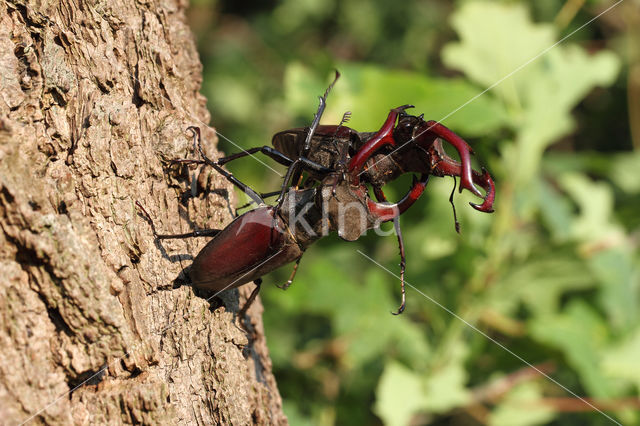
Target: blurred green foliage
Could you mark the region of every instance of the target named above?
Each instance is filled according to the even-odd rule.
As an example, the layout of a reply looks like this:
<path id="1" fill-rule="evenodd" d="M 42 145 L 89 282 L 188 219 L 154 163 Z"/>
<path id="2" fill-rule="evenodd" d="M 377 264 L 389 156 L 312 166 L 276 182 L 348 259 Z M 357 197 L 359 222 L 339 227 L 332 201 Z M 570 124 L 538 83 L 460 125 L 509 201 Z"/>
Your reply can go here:
<path id="1" fill-rule="evenodd" d="M 427 118 L 441 121 L 472 143 L 479 164 L 486 165 L 496 180 L 497 198 L 494 215 L 481 214 L 469 208 L 470 195 L 455 196 L 463 234 L 456 235 L 448 199 L 452 181 L 433 179 L 421 201 L 402 217 L 407 252 L 408 310 L 398 318 L 388 314 L 399 304 L 398 259 L 396 238 L 369 235 L 349 244 L 334 236 L 321 240 L 305 254 L 294 284 L 286 293 L 268 287 L 263 290 L 265 328 L 284 405 L 291 424 L 478 424 L 507 425 L 640 423 L 640 255 L 640 135 L 639 80 L 640 57 L 637 53 L 640 19 L 637 0 L 627 0 L 585 27 L 579 28 L 614 2 L 577 0 L 420 2 L 285 0 L 264 2 L 198 1 L 192 3 L 190 18 L 198 37 L 204 68 L 204 87 L 216 129 L 234 142 L 219 141 L 227 153 L 268 143 L 276 131 L 309 124 L 334 67 L 343 74 L 330 96 L 323 123 L 336 123 L 347 109 L 353 113 L 349 126 L 361 131 L 376 131 L 391 108 L 411 102 Z M 281 177 L 248 158 L 228 166 L 244 181 L 264 192 L 279 188 Z M 267 282 L 284 283 L 290 271 L 286 268 L 268 277 Z M 604 414 L 578 400 L 577 395 L 589 398 Z M 389 188 L 389 196 L 400 196 L 401 184 Z M 359 250 L 384 266 L 392 275 L 362 255 Z"/>

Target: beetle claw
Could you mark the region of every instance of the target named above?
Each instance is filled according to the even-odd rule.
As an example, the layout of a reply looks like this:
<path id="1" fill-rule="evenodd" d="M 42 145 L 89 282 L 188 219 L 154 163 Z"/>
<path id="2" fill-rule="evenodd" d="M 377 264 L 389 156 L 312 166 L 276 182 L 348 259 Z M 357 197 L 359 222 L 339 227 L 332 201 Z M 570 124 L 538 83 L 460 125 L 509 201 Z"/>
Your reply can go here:
<path id="1" fill-rule="evenodd" d="M 405 309 L 405 306 L 404 301 L 403 303 L 398 309 L 396 312 L 391 312 L 391 314 L 395 315 L 399 315 L 403 313 Z"/>

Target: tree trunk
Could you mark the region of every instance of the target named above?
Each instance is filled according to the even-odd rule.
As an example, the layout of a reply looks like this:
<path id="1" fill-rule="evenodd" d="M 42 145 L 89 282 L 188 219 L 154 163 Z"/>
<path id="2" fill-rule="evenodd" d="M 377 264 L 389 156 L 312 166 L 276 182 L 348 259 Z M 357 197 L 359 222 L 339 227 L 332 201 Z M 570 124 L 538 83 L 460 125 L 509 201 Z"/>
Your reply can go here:
<path id="1" fill-rule="evenodd" d="M 0 348 L 0 424 L 17 424 L 32 419 L 45 424 L 131 423 L 286 424 L 263 333 L 260 301 L 255 302 L 244 321 L 235 315 L 253 286 L 229 291 L 210 299 L 188 285 L 182 271 L 206 242 L 206 238 L 155 242 L 150 227 L 135 206 L 136 199 L 146 207 L 161 233 L 183 233 L 195 228 L 221 228 L 231 220 L 226 194 L 233 194 L 228 182 L 207 170 L 171 166 L 169 160 L 194 156 L 188 125 L 201 126 L 206 150 L 215 157 L 215 132 L 204 127 L 209 119 L 204 98 L 200 95 L 201 69 L 193 38 L 185 22 L 185 1 L 102 0 L 38 1 L 0 1 Z M 195 174 L 199 189 L 196 197 L 191 196 L 191 174 Z"/>

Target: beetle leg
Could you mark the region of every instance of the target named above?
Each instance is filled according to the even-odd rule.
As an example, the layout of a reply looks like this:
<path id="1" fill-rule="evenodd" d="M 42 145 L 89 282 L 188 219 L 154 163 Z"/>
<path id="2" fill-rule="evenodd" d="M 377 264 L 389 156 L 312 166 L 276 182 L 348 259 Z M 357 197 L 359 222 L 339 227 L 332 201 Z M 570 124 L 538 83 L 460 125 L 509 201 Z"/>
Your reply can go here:
<path id="1" fill-rule="evenodd" d="M 260 152 L 266 155 L 284 166 L 290 166 L 294 161 L 279 151 L 269 146 L 263 146 L 248 149 L 228 156 L 217 159 L 215 163 L 222 166 L 234 160 Z M 171 164 L 208 164 L 205 160 L 185 159 L 176 159 L 171 161 Z M 190 127 L 190 129 L 195 129 L 195 127 Z"/>
<path id="2" fill-rule="evenodd" d="M 279 151 L 271 147 L 267 146 L 263 146 L 261 147 L 251 148 L 228 156 L 221 158 L 217 159 L 216 163 L 221 166 L 227 163 L 240 158 L 251 155 L 255 153 L 260 152 L 266 155 L 274 160 L 280 164 L 286 166 L 290 166 L 294 161 Z"/>
<path id="3" fill-rule="evenodd" d="M 404 245 L 399 221 L 399 217 L 395 217 L 393 223 L 394 221 L 394 227 L 398 240 L 400 254 L 401 260 L 400 264 L 401 294 L 401 304 L 396 312 L 392 312 L 393 315 L 398 315 L 402 313 L 405 309 L 406 296 L 405 295 L 405 283 L 404 279 L 406 264 Z"/>
<path id="4" fill-rule="evenodd" d="M 331 192 L 334 197 L 336 194 L 337 186 L 342 180 L 342 174 L 336 171 L 332 174 L 328 175 L 323 181 L 323 185 L 329 187 L 331 187 Z"/>
<path id="5" fill-rule="evenodd" d="M 259 193 L 260 197 L 264 199 L 273 197 L 280 194 L 280 190 L 271 192 L 263 193 Z M 254 203 L 253 201 L 250 201 L 235 209 L 235 216 L 238 216 L 238 211 L 244 208 L 248 207 Z"/>
<path id="6" fill-rule="evenodd" d="M 333 172 L 333 170 L 327 168 L 304 157 L 300 157 L 292 163 L 292 165 L 287 169 L 279 195 L 278 199 L 276 201 L 276 211 L 281 212 L 286 191 L 290 189 L 290 183 L 292 176 L 296 176 L 301 170 L 312 170 L 319 173 L 328 174 Z M 273 227 L 276 228 L 276 217 L 274 214 L 273 223 Z"/>
<path id="7" fill-rule="evenodd" d="M 292 272 L 289 279 L 285 284 L 281 285 L 276 286 L 283 290 L 287 290 L 289 288 L 293 281 L 297 272 L 302 256 L 300 256 L 296 261 Z"/>
<path id="8" fill-rule="evenodd" d="M 398 241 L 400 256 L 401 259 L 400 264 L 401 296 L 402 294 L 401 304 L 397 311 L 391 314 L 397 315 L 401 314 L 405 309 L 406 296 L 405 293 L 405 283 L 404 278 L 406 266 L 406 262 L 404 246 L 399 220 L 399 216 L 395 216 L 393 220 L 394 224 L 394 228 Z M 383 192 L 381 188 L 374 187 L 374 193 L 378 201 L 385 202 L 387 201 L 386 197 Z"/>
<path id="9" fill-rule="evenodd" d="M 200 128 L 191 125 L 187 130 L 191 130 L 193 134 L 194 144 L 196 144 L 201 157 L 204 163 L 200 163 L 199 160 L 179 160 L 180 163 L 197 164 L 205 164 L 210 166 L 245 193 L 255 202 L 258 204 L 264 204 L 264 201 L 257 192 L 236 178 L 230 173 L 225 170 L 218 164 L 207 157 L 202 149 Z"/>
<path id="10" fill-rule="evenodd" d="M 204 160 L 188 159 L 175 159 L 170 161 L 170 165 L 177 164 L 181 164 L 188 165 L 197 164 L 202 165 L 207 164 Z"/>
<path id="11" fill-rule="evenodd" d="M 399 107 L 392 109 L 388 115 L 384 123 L 378 132 L 360 148 L 354 157 L 349 161 L 348 170 L 352 176 L 354 185 L 359 184 L 359 177 L 358 172 L 360 172 L 369 158 L 378 150 L 386 145 L 396 146 L 396 143 L 393 137 L 393 131 L 398 115 L 405 110 L 409 108 L 413 108 L 413 105 L 404 105 Z"/>
<path id="12" fill-rule="evenodd" d="M 458 234 L 460 234 L 460 224 L 457 218 L 456 208 L 455 207 L 454 200 L 453 200 L 457 182 L 456 180 L 456 176 L 454 176 L 453 175 L 454 185 L 450 194 L 449 201 L 452 207 L 454 218 L 454 223 L 455 229 Z"/>
<path id="13" fill-rule="evenodd" d="M 302 170 L 311 170 L 323 174 L 333 173 L 334 171 L 310 160 L 304 157 L 300 157 L 292 163 L 292 164 L 288 169 L 285 175 L 282 187 L 277 202 L 278 208 L 278 212 L 284 199 L 284 195 L 290 187 L 290 182 L 293 176 Z"/>
<path id="14" fill-rule="evenodd" d="M 158 234 L 155 227 L 154 223 L 150 216 L 139 201 L 136 201 L 135 204 L 141 211 L 143 217 L 150 225 L 155 238 L 158 239 L 182 239 L 194 237 L 202 237 L 206 236 L 211 237 L 216 235 L 222 230 L 212 229 L 201 229 L 192 231 L 192 232 L 180 234 Z"/>
<path id="15" fill-rule="evenodd" d="M 245 316 L 247 311 L 256 298 L 260 290 L 262 282 L 262 278 L 259 278 L 253 281 L 256 286 L 245 303 L 244 305 L 238 313 L 238 317 L 243 317 Z"/>

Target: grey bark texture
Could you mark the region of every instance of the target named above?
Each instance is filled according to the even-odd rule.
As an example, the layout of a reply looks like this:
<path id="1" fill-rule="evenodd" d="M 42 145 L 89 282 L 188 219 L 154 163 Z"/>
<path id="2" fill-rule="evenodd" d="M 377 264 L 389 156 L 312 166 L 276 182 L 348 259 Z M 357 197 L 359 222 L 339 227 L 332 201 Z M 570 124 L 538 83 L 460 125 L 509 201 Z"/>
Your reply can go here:
<path id="1" fill-rule="evenodd" d="M 199 94 L 202 68 L 185 17 L 185 0 L 0 1 L 0 6 L 0 424 L 129 424 L 286 424 L 265 341 L 261 319 L 262 305 L 256 300 L 245 321 L 237 318 L 237 311 L 252 289 L 250 285 L 210 298 L 189 286 L 181 273 L 206 242 L 206 238 L 155 242 L 149 225 L 139 214 L 134 202 L 139 199 L 154 219 L 160 233 L 185 233 L 195 228 L 223 228 L 231 219 L 226 194 L 232 194 L 230 185 L 218 175 L 202 168 L 188 170 L 168 164 L 174 158 L 194 158 L 188 125 L 201 126 L 208 155 L 215 157 L 215 132 L 204 127 L 209 120 L 204 97 Z M 199 188 L 197 197 L 189 197 L 192 174 Z"/>

